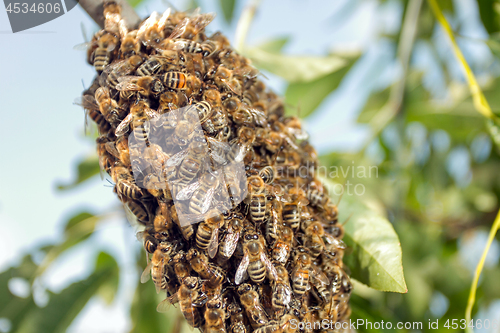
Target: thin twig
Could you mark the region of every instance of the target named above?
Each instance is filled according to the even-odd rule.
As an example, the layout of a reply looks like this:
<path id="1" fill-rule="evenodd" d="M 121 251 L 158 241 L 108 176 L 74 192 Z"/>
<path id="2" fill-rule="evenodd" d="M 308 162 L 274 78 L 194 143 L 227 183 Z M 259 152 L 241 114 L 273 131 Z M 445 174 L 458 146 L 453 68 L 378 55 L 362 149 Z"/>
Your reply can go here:
<path id="1" fill-rule="evenodd" d="M 261 0 L 250 0 L 248 4 L 243 11 L 238 21 L 236 32 L 236 50 L 239 52 L 243 52 L 245 45 L 247 35 L 251 24 L 255 15 L 256 11 L 260 4 Z"/>
<path id="2" fill-rule="evenodd" d="M 410 0 L 402 25 L 402 28 L 398 44 L 397 59 L 401 66 L 402 70 L 402 74 L 400 80 L 391 86 L 389 98 L 387 102 L 375 116 L 371 122 L 373 132 L 364 149 L 370 144 L 399 112 L 402 106 L 406 84 L 408 74 L 408 70 L 418 25 L 418 19 L 423 0 Z"/>
<path id="3" fill-rule="evenodd" d="M 102 28 L 104 27 L 103 5 L 104 1 L 102 0 L 80 0 L 79 2 L 82 7 L 97 24 Z M 122 7 L 122 11 L 121 15 L 126 24 L 128 29 L 134 29 L 138 26 L 141 21 L 140 17 L 137 14 L 130 4 L 125 0 L 114 0 Z"/>

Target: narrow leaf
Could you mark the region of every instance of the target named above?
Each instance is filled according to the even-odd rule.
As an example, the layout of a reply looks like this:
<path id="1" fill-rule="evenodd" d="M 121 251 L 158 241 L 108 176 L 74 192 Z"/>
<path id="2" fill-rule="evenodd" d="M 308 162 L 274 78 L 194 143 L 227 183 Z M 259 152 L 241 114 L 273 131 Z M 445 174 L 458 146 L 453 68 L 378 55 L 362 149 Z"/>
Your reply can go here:
<path id="1" fill-rule="evenodd" d="M 499 211 L 493 224 L 491 228 L 487 243 L 483 252 L 480 260 L 476 268 L 473 281 L 471 286 L 465 315 L 467 322 L 470 322 L 472 317 L 472 310 L 475 302 L 476 294 L 479 278 L 483 269 L 486 258 L 490 248 L 492 244 L 496 234 L 500 228 L 500 211 Z M 467 327 L 466 332 L 473 332 L 472 327 Z"/>
<path id="2" fill-rule="evenodd" d="M 244 49 L 244 54 L 252 60 L 257 67 L 264 69 L 283 78 L 289 82 L 309 82 L 320 78 L 328 74 L 336 71 L 348 65 L 349 61 L 342 57 L 336 55 L 324 56 L 291 56 L 280 54 L 271 53 L 256 47 Z"/>
<path id="3" fill-rule="evenodd" d="M 223 13 L 225 19 L 227 23 L 231 23 L 233 17 L 235 5 L 235 0 L 219 0 L 219 3 Z"/>
<path id="4" fill-rule="evenodd" d="M 352 277 L 374 289 L 382 291 L 406 293 L 407 288 L 403 273 L 401 245 L 397 234 L 389 221 L 361 203 L 359 197 L 353 197 L 345 194 L 339 206 L 340 220 L 350 218 L 344 226 L 345 233 L 344 240 L 348 246 L 352 249 L 352 253 L 345 257 L 344 262 L 350 269 Z M 321 179 L 332 188 L 337 185 L 329 180 Z"/>
<path id="5" fill-rule="evenodd" d="M 481 20 L 487 32 L 491 34 L 500 30 L 500 19 L 498 11 L 498 7 L 499 3 L 497 0 L 477 0 Z"/>
<path id="6" fill-rule="evenodd" d="M 65 251 L 79 244 L 92 235 L 98 222 L 108 216 L 106 215 L 94 215 L 88 212 L 81 212 L 71 217 L 65 227 L 64 234 L 64 241 L 61 243 L 52 247 L 47 253 L 42 263 L 38 268 L 36 275 L 38 276 L 42 274 L 58 256 Z"/>
<path id="7" fill-rule="evenodd" d="M 290 37 L 289 36 L 285 36 L 285 37 L 276 38 L 274 39 L 268 40 L 258 45 L 257 47 L 262 50 L 271 53 L 276 53 L 276 54 L 280 53 L 285 45 L 290 41 Z"/>
<path id="8" fill-rule="evenodd" d="M 285 97 L 287 104 L 298 108 L 300 117 L 304 118 L 310 115 L 321 103 L 326 97 L 338 87 L 346 74 L 355 62 L 355 59 L 352 59 L 343 67 L 336 71 L 318 79 L 310 82 L 290 83 L 285 93 Z M 298 112 L 294 110 L 289 110 L 289 113 Z"/>
<path id="9" fill-rule="evenodd" d="M 90 157 L 92 158 L 87 158 L 79 162 L 77 168 L 77 175 L 76 179 L 69 183 L 65 184 L 58 184 L 57 189 L 61 191 L 72 189 L 81 183 L 98 174 L 100 169 L 97 157 Z"/>

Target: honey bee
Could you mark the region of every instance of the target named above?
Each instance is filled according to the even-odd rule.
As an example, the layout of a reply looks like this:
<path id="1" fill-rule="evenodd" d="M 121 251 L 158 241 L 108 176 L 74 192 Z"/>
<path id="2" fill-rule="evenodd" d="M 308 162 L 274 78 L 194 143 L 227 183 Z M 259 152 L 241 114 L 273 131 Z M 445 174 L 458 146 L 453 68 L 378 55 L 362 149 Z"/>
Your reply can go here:
<path id="1" fill-rule="evenodd" d="M 230 48 L 225 48 L 227 49 L 222 50 L 218 55 L 220 62 L 223 66 L 231 70 L 238 68 L 240 68 L 240 58 L 238 54 Z"/>
<path id="2" fill-rule="evenodd" d="M 107 85 L 111 88 L 116 89 L 116 87 L 119 83 L 119 79 L 120 77 L 128 75 L 134 71 L 142 64 L 143 60 L 141 56 L 137 55 L 133 55 L 125 60 L 118 61 L 111 65 L 106 68 L 101 75 L 101 85 L 103 86 Z"/>
<path id="3" fill-rule="evenodd" d="M 153 236 L 149 230 L 144 230 L 146 231 L 138 232 L 136 236 L 138 240 L 143 242 L 144 249 L 146 250 L 147 257 L 148 263 L 149 261 L 149 254 L 154 254 L 158 246 L 158 242 L 156 238 Z"/>
<path id="4" fill-rule="evenodd" d="M 119 43 L 119 37 L 115 34 L 105 30 L 103 30 L 95 36 L 95 42 L 97 46 L 91 55 L 90 59 L 96 70 L 99 75 L 113 59 L 114 55 L 114 51 Z"/>
<path id="5" fill-rule="evenodd" d="M 149 124 L 148 119 L 157 119 L 159 116 L 156 111 L 150 108 L 148 102 L 142 99 L 136 101 L 130 108 L 130 112 L 122 121 L 117 127 L 114 134 L 118 137 L 122 136 L 128 131 L 130 123 L 132 123 L 134 131 L 134 135 L 135 139 L 139 142 L 144 142 L 148 140 L 149 132 Z"/>
<path id="6" fill-rule="evenodd" d="M 112 167 L 116 164 L 113 156 L 109 154 L 105 147 L 108 142 L 110 142 L 110 138 L 106 135 L 101 135 L 96 139 L 98 158 L 100 169 L 101 180 L 104 178 L 104 170 L 109 174 L 111 174 Z"/>
<path id="7" fill-rule="evenodd" d="M 228 223 L 227 231 L 225 236 L 223 240 L 219 246 L 219 254 L 222 259 L 226 260 L 230 259 L 235 251 L 238 244 L 241 233 L 243 229 L 243 219 L 237 215 L 232 217 L 232 218 Z"/>
<path id="8" fill-rule="evenodd" d="M 292 229 L 288 227 L 283 227 L 281 230 L 280 237 L 276 241 L 273 246 L 272 251 L 272 259 L 280 264 L 285 265 L 289 258 L 293 244 L 293 239 L 294 235 Z"/>
<path id="9" fill-rule="evenodd" d="M 87 134 L 88 122 L 88 116 L 96 123 L 98 130 L 99 134 L 107 134 L 111 127 L 109 123 L 100 111 L 99 106 L 96 101 L 94 96 L 95 92 L 92 95 L 88 94 L 84 94 L 81 98 L 77 98 L 74 103 L 75 104 L 83 107 L 85 114 L 85 124 L 84 129 Z"/>
<path id="10" fill-rule="evenodd" d="M 316 288 L 318 297 L 321 302 L 325 303 L 329 302 L 330 298 L 330 293 L 328 289 L 330 282 L 328 278 L 318 265 L 313 264 L 310 266 L 311 272 L 310 276 L 312 285 Z"/>
<path id="11" fill-rule="evenodd" d="M 124 206 L 125 206 L 126 211 L 133 215 L 129 216 L 131 217 L 127 216 L 132 226 L 133 224 L 131 223 L 135 223 L 135 220 L 143 224 L 147 224 L 149 221 L 149 215 L 147 209 L 138 201 L 134 201 L 136 200 L 129 199 Z"/>
<path id="12" fill-rule="evenodd" d="M 192 269 L 198 273 L 202 279 L 206 280 L 207 286 L 212 289 L 220 288 L 225 277 L 225 273 L 221 268 L 214 264 L 208 262 L 208 258 L 204 254 L 193 247 L 188 252 L 186 256 L 187 260 L 190 262 Z"/>
<path id="13" fill-rule="evenodd" d="M 160 243 L 153 254 L 151 261 L 148 264 L 141 276 L 141 283 L 148 282 L 150 273 L 158 294 L 162 289 L 166 289 L 167 283 L 165 276 L 167 262 L 170 260 L 170 257 L 174 250 L 173 246 L 168 244 Z"/>
<path id="14" fill-rule="evenodd" d="M 203 129 L 208 133 L 212 135 L 217 133 L 218 141 L 226 141 L 230 135 L 231 131 L 229 124 L 227 115 L 224 110 L 220 107 L 213 107 L 213 115 L 202 124 Z"/>
<path id="15" fill-rule="evenodd" d="M 163 114 L 183 107 L 188 103 L 188 99 L 185 93 L 181 91 L 175 92 L 177 91 L 166 91 L 161 94 L 159 98 L 159 102 L 158 113 Z M 167 124 L 163 124 L 167 126 L 167 131 L 169 128 L 169 126 L 174 125 L 167 121 Z M 176 127 L 177 122 L 176 122 L 174 126 L 172 127 Z"/>
<path id="16" fill-rule="evenodd" d="M 121 136 L 115 141 L 106 142 L 105 145 L 106 150 L 114 157 L 118 160 L 125 166 L 131 166 L 130 159 L 130 155 L 128 145 L 128 138 L 124 136 Z"/>
<path id="17" fill-rule="evenodd" d="M 284 313 L 292 299 L 292 291 L 290 286 L 288 273 L 284 265 L 280 264 L 275 266 L 278 275 L 278 279 L 273 283 L 272 302 L 273 307 L 275 310 L 275 318 L 280 318 Z"/>
<path id="18" fill-rule="evenodd" d="M 272 166 L 266 166 L 259 171 L 259 176 L 263 179 L 264 183 L 269 184 L 271 184 L 277 177 L 277 169 Z"/>
<path id="19" fill-rule="evenodd" d="M 325 244 L 325 251 L 323 252 L 324 256 L 323 257 L 323 261 L 330 260 L 337 265 L 340 264 L 343 258 L 344 252 L 347 247 L 345 243 L 340 239 L 333 236 L 327 233 L 326 233 L 324 237 L 326 241 Z"/>
<path id="20" fill-rule="evenodd" d="M 194 192 L 189 203 L 189 209 L 191 213 L 196 214 L 204 214 L 208 211 L 212 204 L 214 199 L 215 193 L 220 183 L 220 175 L 213 173 L 207 173 L 203 175 L 198 183 L 197 189 Z"/>
<path id="21" fill-rule="evenodd" d="M 323 185 L 322 185 L 320 181 L 319 181 L 315 179 L 314 180 L 310 182 L 308 188 L 306 192 L 306 197 L 309 201 L 312 206 L 317 207 L 321 207 L 326 204 L 327 204 L 329 200 L 330 200 L 328 196 L 324 191 Z"/>
<path id="22" fill-rule="evenodd" d="M 145 196 L 141 189 L 136 185 L 130 172 L 126 167 L 121 166 L 117 165 L 111 169 L 111 176 L 115 184 L 116 189 L 119 196 L 122 197 L 137 200 Z"/>
<path id="23" fill-rule="evenodd" d="M 116 1 L 111 0 L 107 0 L 103 2 L 104 25 L 104 30 L 111 32 L 116 34 L 119 33 L 119 24 L 121 20 L 121 6 L 116 3 Z"/>
<path id="24" fill-rule="evenodd" d="M 187 151 L 183 151 L 172 156 L 166 163 L 168 167 L 176 166 L 180 165 L 177 176 L 178 178 L 177 183 L 182 185 L 186 185 L 192 181 L 196 176 L 202 167 L 203 165 L 203 155 L 206 150 L 206 145 L 202 142 L 196 141 L 192 141 Z M 177 199 L 182 201 L 182 198 Z"/>
<path id="25" fill-rule="evenodd" d="M 291 200 L 290 202 L 285 202 L 283 206 L 283 219 L 284 223 L 291 227 L 291 228 L 295 230 L 299 228 L 300 224 L 300 219 L 302 206 L 306 206 L 308 203 L 308 201 L 303 190 L 300 188 L 295 187 L 291 189 L 290 188 L 289 193 Z"/>
<path id="26" fill-rule="evenodd" d="M 129 32 L 123 20 L 119 22 L 121 33 L 122 39 L 120 47 L 120 52 L 123 58 L 126 58 L 130 56 L 139 55 L 141 49 L 141 45 L 140 41 L 137 36 L 137 29 Z"/>
<path id="27" fill-rule="evenodd" d="M 311 267 L 312 263 L 312 259 L 306 248 L 301 246 L 297 248 L 297 252 L 294 257 L 294 269 L 291 276 L 292 280 L 292 285 L 294 294 L 299 298 L 305 295 L 306 291 L 310 288 L 309 284 Z"/>
<path id="28" fill-rule="evenodd" d="M 323 240 L 325 233 L 322 223 L 318 221 L 310 221 L 302 223 L 301 227 L 307 239 L 306 243 L 311 251 L 311 255 L 316 259 L 325 249 L 325 244 Z"/>
<path id="29" fill-rule="evenodd" d="M 120 97 L 124 99 L 130 99 L 131 95 L 129 94 L 138 94 L 141 96 L 146 98 L 150 96 L 157 96 L 164 91 L 165 88 L 159 79 L 152 76 L 123 76 L 118 79 L 118 84 L 115 88 L 120 91 Z"/>
<path id="30" fill-rule="evenodd" d="M 227 89 L 237 95 L 240 96 L 242 93 L 243 88 L 239 80 L 233 75 L 234 71 L 231 70 L 222 65 L 217 68 L 215 73 L 214 82 L 219 88 L 223 90 Z"/>
<path id="31" fill-rule="evenodd" d="M 256 291 L 252 289 L 251 285 L 246 283 L 239 286 L 237 291 L 240 298 L 240 301 L 244 308 L 251 325 L 253 329 L 260 328 L 268 323 L 268 318 L 259 300 L 259 295 Z"/>
<path id="32" fill-rule="evenodd" d="M 218 242 L 219 230 L 223 227 L 224 223 L 224 216 L 221 214 L 212 214 L 215 215 L 210 217 L 200 224 L 197 230 L 196 239 L 196 243 L 199 248 L 203 250 L 208 250 L 209 258 L 214 258 L 217 253 L 218 248 L 219 244 Z"/>
<path id="33" fill-rule="evenodd" d="M 158 74 L 163 71 L 169 66 L 178 66 L 183 64 L 184 62 L 178 52 L 170 50 L 159 50 L 159 54 L 149 56 L 145 62 L 137 69 L 137 75 L 142 76 L 152 76 Z"/>
<path id="34" fill-rule="evenodd" d="M 204 315 L 205 319 L 205 333 L 226 333 L 226 328 L 225 321 L 226 315 L 225 306 L 222 300 L 218 297 L 213 299 L 208 300 L 206 304 L 206 310 Z"/>
<path id="35" fill-rule="evenodd" d="M 268 258 L 266 252 L 266 246 L 264 238 L 255 232 L 250 231 L 245 234 L 243 241 L 244 256 L 235 274 L 235 284 L 238 285 L 242 282 L 248 269 L 248 274 L 252 281 L 256 283 L 261 283 L 265 279 L 266 271 L 269 273 L 269 278 L 275 281 L 279 278 L 275 268 Z"/>
<path id="36" fill-rule="evenodd" d="M 251 107 L 246 106 L 242 106 L 234 112 L 232 114 L 233 121 L 237 124 L 248 126 L 259 126 L 263 127 L 267 125 L 267 121 L 265 112 Z"/>
<path id="37" fill-rule="evenodd" d="M 247 198 L 248 204 L 250 208 L 250 216 L 253 222 L 257 225 L 259 225 L 264 222 L 266 217 L 267 203 L 267 197 L 265 184 L 262 178 L 257 175 L 248 177 L 248 189 L 249 195 Z"/>
<path id="38" fill-rule="evenodd" d="M 186 30 L 183 34 L 183 37 L 187 39 L 193 39 L 211 22 L 212 22 L 215 17 L 215 13 L 207 13 L 205 14 L 197 14 L 192 17 L 188 19 L 188 25 L 186 26 Z"/>
<path id="39" fill-rule="evenodd" d="M 231 148 L 227 155 L 229 161 L 232 162 L 232 161 L 237 162 L 242 162 L 244 158 L 250 150 L 255 139 L 255 131 L 249 127 L 243 126 L 238 129 L 237 138 L 233 140 L 230 144 L 231 144 Z"/>
<path id="40" fill-rule="evenodd" d="M 186 253 L 182 250 L 175 254 L 173 258 L 173 262 L 174 272 L 179 282 L 182 282 L 185 278 L 189 277 L 191 272 L 191 268 L 186 258 Z"/>
<path id="41" fill-rule="evenodd" d="M 164 40 L 164 29 L 166 25 L 171 12 L 169 7 L 160 18 L 158 12 L 153 12 L 148 19 L 142 23 L 137 33 L 137 35 L 141 42 L 147 47 L 156 47 L 159 45 L 160 41 Z"/>
<path id="42" fill-rule="evenodd" d="M 219 48 L 219 46 L 215 41 L 211 40 L 207 40 L 203 42 L 200 45 L 202 51 L 201 51 L 204 57 L 209 57 L 215 54 L 216 50 L 217 52 Z"/>
<path id="43" fill-rule="evenodd" d="M 229 332 L 234 333 L 247 333 L 247 329 L 245 324 L 246 320 L 246 319 L 243 312 L 244 311 L 240 304 L 236 302 L 232 302 L 227 308 L 228 311 L 230 315 L 230 320 L 231 324 Z"/>
<path id="44" fill-rule="evenodd" d="M 187 74 L 180 72 L 168 72 L 161 76 L 162 81 L 165 87 L 176 90 L 186 90 L 186 94 L 189 95 L 199 92 L 201 88 L 201 81 L 195 76 Z"/>
<path id="45" fill-rule="evenodd" d="M 108 122 L 113 123 L 118 121 L 120 116 L 119 108 L 117 102 L 111 98 L 109 89 L 106 87 L 101 87 L 96 90 L 95 95 L 95 99 L 101 113 L 106 119 Z"/>
<path id="46" fill-rule="evenodd" d="M 202 326 L 202 318 L 197 308 L 202 306 L 207 302 L 207 297 L 201 290 L 201 283 L 198 277 L 186 277 L 182 282 L 177 293 L 173 295 L 158 305 L 157 310 L 160 312 L 165 312 L 169 309 L 169 304 L 174 304 L 178 300 L 180 310 L 190 326 L 197 328 Z"/>

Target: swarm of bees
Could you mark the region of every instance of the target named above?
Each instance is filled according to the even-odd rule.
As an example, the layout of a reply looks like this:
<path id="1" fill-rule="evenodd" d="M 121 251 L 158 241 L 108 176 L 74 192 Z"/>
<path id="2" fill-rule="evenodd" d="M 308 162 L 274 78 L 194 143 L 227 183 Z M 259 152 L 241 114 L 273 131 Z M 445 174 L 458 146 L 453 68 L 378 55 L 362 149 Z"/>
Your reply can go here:
<path id="1" fill-rule="evenodd" d="M 137 236 L 143 243 L 149 261 L 140 281 L 146 282 L 151 276 L 157 291 L 166 293 L 166 298 L 158 306 L 158 312 L 166 311 L 171 304 L 177 304 L 189 324 L 203 332 L 337 332 L 350 315 L 349 301 L 352 285 L 342 261 L 346 247 L 342 240 L 343 229 L 337 218 L 337 206 L 331 201 L 327 190 L 314 174 L 318 164 L 316 151 L 309 143 L 297 117 L 285 116 L 284 103 L 258 79 L 259 73 L 248 60 L 234 51 L 226 38 L 219 31 L 208 37 L 204 29 L 214 18 L 214 14 L 189 13 L 168 10 L 162 15 L 154 13 L 135 30 L 129 31 L 120 16 L 120 7 L 112 0 L 104 3 L 105 29 L 97 33 L 89 44 L 88 60 L 98 74 L 90 88 L 84 91 L 80 103 L 98 128 L 97 149 L 101 169 L 111 176 L 116 192 L 129 216 L 145 227 Z M 330 328 L 318 328 L 319 323 L 326 319 Z"/>

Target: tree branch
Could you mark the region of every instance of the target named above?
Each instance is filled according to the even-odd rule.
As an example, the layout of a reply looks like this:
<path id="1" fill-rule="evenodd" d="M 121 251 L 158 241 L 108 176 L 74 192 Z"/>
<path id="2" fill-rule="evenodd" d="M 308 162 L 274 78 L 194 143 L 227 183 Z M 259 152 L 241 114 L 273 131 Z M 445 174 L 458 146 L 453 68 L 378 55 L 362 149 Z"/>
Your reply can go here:
<path id="1" fill-rule="evenodd" d="M 104 0 L 79 0 L 80 4 L 83 8 L 96 23 L 102 28 L 104 27 L 103 4 Z M 125 22 L 128 29 L 134 29 L 138 26 L 141 21 L 140 17 L 137 14 L 130 4 L 125 0 L 115 0 L 122 8 L 121 16 Z"/>

